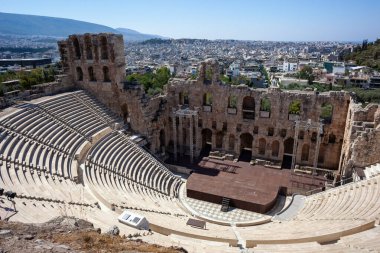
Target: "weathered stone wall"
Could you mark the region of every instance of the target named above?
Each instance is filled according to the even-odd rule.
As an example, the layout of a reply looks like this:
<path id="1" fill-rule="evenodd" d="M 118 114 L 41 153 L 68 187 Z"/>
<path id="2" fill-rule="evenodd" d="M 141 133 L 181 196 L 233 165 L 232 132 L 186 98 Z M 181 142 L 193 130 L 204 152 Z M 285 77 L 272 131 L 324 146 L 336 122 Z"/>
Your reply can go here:
<path id="1" fill-rule="evenodd" d="M 253 140 L 251 144 L 252 157 L 278 161 L 283 160 L 284 148 L 284 141 L 290 138 L 294 138 L 294 129 L 295 123 L 293 115 L 289 115 L 288 110 L 290 103 L 295 100 L 301 100 L 301 110 L 298 118 L 302 121 L 310 120 L 314 123 L 320 121 L 321 106 L 327 103 L 333 105 L 332 123 L 324 125 L 320 151 L 319 167 L 337 169 L 339 164 L 340 151 L 343 139 L 347 111 L 349 103 L 349 95 L 343 92 L 316 93 L 312 92 L 283 92 L 277 89 L 253 89 L 243 86 L 236 86 L 224 85 L 219 82 L 218 76 L 214 75 L 211 82 L 205 82 L 205 69 L 210 65 L 210 69 L 216 69 L 214 60 L 201 63 L 198 80 L 186 80 L 173 79 L 168 85 L 167 94 L 168 108 L 173 108 L 183 103 L 183 94 L 188 94 L 189 107 L 193 109 L 199 107 L 199 126 L 194 126 L 199 138 L 197 150 L 202 149 L 202 130 L 209 129 L 212 133 L 212 149 L 225 150 L 238 156 L 241 151 L 242 145 L 246 145 L 244 138 L 250 135 Z M 312 138 L 314 130 L 304 132 L 304 138 L 298 140 L 296 164 L 313 165 L 316 143 Z M 247 97 L 254 98 L 254 114 L 253 119 L 244 119 L 243 114 L 243 100 Z M 179 145 L 189 145 L 188 122 L 183 129 L 175 132 L 185 134 L 185 139 L 177 136 Z M 271 105 L 269 115 L 260 111 L 260 105 L 263 98 L 269 99 Z M 301 160 L 302 149 L 304 144 L 309 145 L 309 155 L 307 159 Z M 204 107 L 204 96 L 208 92 L 212 97 L 212 105 Z M 228 104 L 231 96 L 236 97 L 236 109 L 228 109 Z M 171 123 L 169 125 L 170 140 L 173 134 Z M 275 141 L 279 143 L 278 152 L 276 146 Z"/>
<path id="2" fill-rule="evenodd" d="M 144 92 L 140 87 L 134 87 L 130 89 L 124 87 L 125 69 L 124 43 L 121 35 L 103 33 L 99 34 L 94 34 L 72 35 L 67 39 L 58 43 L 63 67 L 69 78 L 66 82 L 75 84 L 78 87 L 86 90 L 94 95 L 99 100 L 117 114 L 124 119 L 124 122 L 129 124 L 133 130 L 147 137 L 148 141 L 154 144 L 160 129 L 165 129 L 165 117 L 159 118 L 159 111 L 163 109 L 165 100 L 161 97 L 148 98 Z M 155 152 L 159 150 L 152 144 L 152 150 Z"/>
<path id="3" fill-rule="evenodd" d="M 220 150 L 238 156 L 243 149 L 251 149 L 252 157 L 279 162 L 292 151 L 292 140 L 295 136 L 295 121 L 310 122 L 314 125 L 319 124 L 322 106 L 329 104 L 334 108 L 331 121 L 324 122 L 319 150 L 318 167 L 335 169 L 348 167 L 350 158 L 356 160 L 357 166 L 377 161 L 378 131 L 374 130 L 360 137 L 355 136 L 357 125 L 356 121 L 375 122 L 376 116 L 380 122 L 379 108 L 372 107 L 367 110 L 358 110 L 348 93 L 342 92 L 319 93 L 315 92 L 288 92 L 277 89 L 252 89 L 245 86 L 235 86 L 223 85 L 219 79 L 219 65 L 214 59 L 200 63 L 197 80 L 172 78 L 164 89 L 164 95 L 148 97 L 141 87 L 124 87 L 125 69 L 124 46 L 121 35 L 105 34 L 71 35 L 67 40 L 59 42 L 62 62 L 70 81 L 93 94 L 113 111 L 122 117 L 130 125 L 131 129 L 147 137 L 152 152 L 174 152 L 173 122 L 176 126 L 177 151 L 179 156 L 189 154 L 190 127 L 193 127 L 193 139 L 195 155 L 210 141 L 212 150 Z M 313 166 L 317 145 L 318 128 L 301 129 L 296 150 L 296 164 Z M 199 120 L 197 125 L 191 125 L 189 119 L 174 117 L 173 110 L 185 104 L 189 109 L 198 111 Z M 299 115 L 289 114 L 290 103 L 297 100 L 302 103 Z M 261 102 L 264 98 L 270 101 L 270 110 L 261 111 Z M 365 145 L 377 146 L 365 152 Z M 105 78 L 104 66 L 108 68 L 108 78 Z M 89 69 L 91 66 L 93 75 Z"/>
<path id="4" fill-rule="evenodd" d="M 120 107 L 119 94 L 123 87 L 123 83 L 125 71 L 124 45 L 122 36 L 113 34 L 102 33 L 98 34 L 70 35 L 68 39 L 58 43 L 62 61 L 62 65 L 71 78 L 71 82 L 75 83 L 79 87 L 87 90 L 91 93 L 97 96 L 99 100 L 110 108 L 115 112 L 119 114 L 121 113 Z"/>
<path id="5" fill-rule="evenodd" d="M 363 167 L 380 162 L 380 106 L 377 104 L 370 104 L 363 108 L 358 104 L 351 100 L 346 121 L 344 141 L 342 148 L 340 167 L 343 175 L 350 176 L 353 168 L 356 167 Z"/>

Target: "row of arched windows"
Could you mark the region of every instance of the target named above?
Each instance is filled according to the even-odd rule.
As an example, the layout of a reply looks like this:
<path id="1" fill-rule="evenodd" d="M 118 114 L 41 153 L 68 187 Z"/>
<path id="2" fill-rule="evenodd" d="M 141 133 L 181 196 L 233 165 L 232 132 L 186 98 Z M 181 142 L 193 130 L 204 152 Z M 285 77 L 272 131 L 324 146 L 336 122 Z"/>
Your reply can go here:
<path id="1" fill-rule="evenodd" d="M 277 158 L 280 153 L 280 141 L 274 139 L 270 144 L 270 154 L 267 154 L 267 140 L 264 138 L 260 138 L 258 141 L 258 154 L 263 156 L 266 155 L 270 155 Z M 244 133 L 240 135 L 240 149 L 252 149 L 253 136 L 248 133 Z M 302 145 L 301 156 L 301 162 L 308 162 L 310 158 L 310 145 L 306 143 Z M 284 140 L 284 153 L 288 154 L 292 154 L 293 152 L 294 139 L 290 137 Z M 212 131 L 209 129 L 203 129 L 202 134 L 203 146 L 207 143 L 211 142 Z M 224 134 L 223 132 L 216 132 L 216 139 L 215 143 L 217 148 L 223 148 Z M 231 134 L 228 137 L 228 150 L 235 150 L 235 135 Z M 320 148 L 319 162 L 323 162 L 323 158 L 325 148 L 322 145 Z"/>
<path id="2" fill-rule="evenodd" d="M 90 36 L 85 36 L 84 41 L 84 47 L 85 55 L 87 60 L 92 60 L 93 58 L 93 47 L 92 43 L 91 38 Z M 101 36 L 100 39 L 100 51 L 101 59 L 104 60 L 108 59 L 108 48 L 107 43 L 108 45 L 107 39 L 105 36 Z M 75 55 L 76 59 L 81 59 L 82 55 L 82 51 L 77 37 L 74 37 L 72 40 Z"/>
<path id="3" fill-rule="evenodd" d="M 93 82 L 97 81 L 96 76 L 94 70 L 92 66 L 91 66 L 89 67 L 88 68 L 88 73 L 89 81 Z M 104 66 L 102 70 L 103 70 L 103 82 L 110 82 L 109 68 L 106 66 Z M 77 81 L 83 81 L 83 72 L 81 67 L 77 67 L 76 70 L 77 77 Z"/>
<path id="4" fill-rule="evenodd" d="M 253 97 L 247 96 L 243 98 L 242 111 L 243 115 L 243 119 L 254 119 L 255 115 L 255 101 Z M 320 119 L 326 124 L 331 123 L 333 112 L 333 106 L 328 103 L 323 103 L 321 108 Z M 271 107 L 271 103 L 269 97 L 264 97 L 260 102 L 260 107 L 261 117 L 270 117 Z M 288 114 L 300 115 L 301 110 L 302 100 L 293 100 L 288 107 Z M 204 93 L 203 98 L 203 106 L 212 106 L 212 93 Z M 232 95 L 228 99 L 228 108 L 232 108 L 237 109 L 237 97 Z"/>

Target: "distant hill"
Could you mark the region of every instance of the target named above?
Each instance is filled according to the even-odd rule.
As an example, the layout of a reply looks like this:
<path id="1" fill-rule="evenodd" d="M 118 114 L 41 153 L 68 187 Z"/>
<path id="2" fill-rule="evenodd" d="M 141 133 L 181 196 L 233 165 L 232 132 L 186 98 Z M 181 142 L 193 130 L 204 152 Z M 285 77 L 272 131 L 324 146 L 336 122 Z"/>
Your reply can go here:
<path id="1" fill-rule="evenodd" d="M 380 71 L 380 39 L 378 39 L 374 42 L 368 43 L 364 42 L 361 46 L 357 46 L 352 53 L 345 56 L 343 60 L 353 60 L 355 61 L 357 65 L 364 65 Z"/>
<path id="2" fill-rule="evenodd" d="M 144 34 L 139 32 L 131 29 L 125 28 L 116 28 L 116 30 L 124 36 L 124 40 L 127 41 L 143 41 L 151 39 L 159 38 L 160 39 L 167 39 L 166 37 L 158 36 L 160 35 Z"/>
<path id="3" fill-rule="evenodd" d="M 122 28 L 115 29 L 107 26 L 81 21 L 70 19 L 41 16 L 4 13 L 0 12 L 0 34 L 30 36 L 37 35 L 42 36 L 65 37 L 71 34 L 108 32 L 115 33 L 122 33 L 125 41 L 141 41 L 154 38 L 160 38 L 162 37 L 157 35 L 143 34 L 130 29 Z"/>

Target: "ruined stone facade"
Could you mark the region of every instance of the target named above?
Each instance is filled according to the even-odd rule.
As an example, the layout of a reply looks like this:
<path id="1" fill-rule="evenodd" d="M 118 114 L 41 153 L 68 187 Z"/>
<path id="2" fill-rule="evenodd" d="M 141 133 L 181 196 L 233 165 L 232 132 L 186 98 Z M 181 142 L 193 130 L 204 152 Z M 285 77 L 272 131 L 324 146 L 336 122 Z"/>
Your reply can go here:
<path id="1" fill-rule="evenodd" d="M 347 92 L 287 92 L 275 88 L 265 89 L 254 89 L 244 86 L 232 86 L 223 84 L 219 78 L 219 64 L 213 59 L 200 63 L 197 80 L 172 78 L 166 86 L 163 95 L 148 97 L 140 87 L 129 87 L 124 84 L 125 72 L 124 46 L 122 36 L 110 34 L 86 34 L 84 35 L 73 35 L 59 44 L 63 65 L 73 81 L 78 87 L 88 90 L 112 110 L 123 118 L 132 130 L 144 135 L 149 140 L 151 152 L 170 154 L 174 157 L 197 157 L 202 150 L 209 149 L 239 157 L 243 152 L 251 158 L 269 161 L 283 166 L 300 165 L 337 170 L 346 167 L 349 159 L 366 159 L 360 148 L 355 152 L 351 150 L 354 139 L 352 136 L 354 121 L 361 120 L 357 112 L 353 113 L 354 103 Z M 374 122 L 374 115 L 380 115 L 378 111 L 365 113 L 369 119 L 362 120 Z M 369 146 L 369 141 L 356 141 Z M 375 158 L 369 162 L 375 162 L 380 160 Z M 379 143 L 378 139 L 370 145 Z M 378 132 L 374 131 L 377 139 Z"/>
<path id="2" fill-rule="evenodd" d="M 212 150 L 219 150 L 233 154 L 237 158 L 243 150 L 250 151 L 253 158 L 267 160 L 282 163 L 283 159 L 290 159 L 295 154 L 295 164 L 313 166 L 315 159 L 319 168 L 338 169 L 347 111 L 350 102 L 349 95 L 343 92 L 316 93 L 312 92 L 284 92 L 278 89 L 252 89 L 245 86 L 236 86 L 224 85 L 219 81 L 217 73 L 213 75 L 212 80 L 208 80 L 204 73 L 208 72 L 207 67 L 217 72 L 217 62 L 209 61 L 201 64 L 199 71 L 200 75 L 197 80 L 172 80 L 167 86 L 167 99 L 169 108 L 175 108 L 186 103 L 189 108 L 198 111 L 198 123 L 193 130 L 198 139 L 193 141 L 197 153 L 209 143 Z M 179 147 L 184 146 L 185 155 L 190 142 L 189 137 L 189 120 L 177 118 L 176 138 Z M 332 106 L 332 119 L 321 121 L 321 108 L 327 105 Z M 295 114 L 290 113 L 290 105 L 295 101 L 300 101 L 300 110 Z M 296 121 L 302 123 L 298 130 L 296 145 L 294 145 L 296 132 Z M 166 131 L 173 141 L 173 127 L 169 127 Z M 315 157 L 317 147 L 319 152 L 319 157 Z M 169 116 L 169 121 L 173 121 L 173 114 Z M 316 142 L 320 136 L 320 143 Z M 166 143 L 170 150 L 170 144 Z M 322 127 L 322 132 L 318 131 Z M 296 148 L 295 153 L 292 148 Z"/>
<path id="3" fill-rule="evenodd" d="M 95 34 L 71 35 L 67 40 L 61 41 L 58 44 L 64 70 L 68 73 L 71 78 L 71 82 L 75 83 L 79 87 L 87 90 L 93 94 L 97 94 L 98 99 L 114 111 L 120 113 L 119 99 L 118 95 L 123 86 L 123 81 L 125 69 L 124 47 L 122 35 L 105 34 Z"/>
<path id="4" fill-rule="evenodd" d="M 343 175 L 350 176 L 353 168 L 358 167 L 363 168 L 369 165 L 380 162 L 380 106 L 377 104 L 370 104 L 363 108 L 360 104 L 356 104 L 352 99 L 347 114 L 344 141 L 342 147 L 340 168 L 341 166 Z"/>

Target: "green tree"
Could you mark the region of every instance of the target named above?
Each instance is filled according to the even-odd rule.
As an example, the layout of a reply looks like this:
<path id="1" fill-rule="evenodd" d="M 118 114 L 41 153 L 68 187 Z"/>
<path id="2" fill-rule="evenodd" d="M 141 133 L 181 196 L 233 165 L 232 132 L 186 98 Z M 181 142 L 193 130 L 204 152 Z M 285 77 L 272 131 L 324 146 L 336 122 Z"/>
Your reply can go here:
<path id="1" fill-rule="evenodd" d="M 315 78 L 313 74 L 313 69 L 309 66 L 304 66 L 299 73 L 298 76 L 301 79 L 308 80 L 308 84 L 311 85 L 313 82 Z"/>
<path id="2" fill-rule="evenodd" d="M 265 111 L 270 112 L 271 110 L 271 105 L 270 100 L 266 97 L 262 99 L 261 102 L 260 109 L 261 111 Z"/>
<path id="3" fill-rule="evenodd" d="M 169 69 L 165 67 L 161 67 L 154 72 L 156 73 L 150 73 L 150 72 L 143 74 L 134 73 L 130 75 L 126 76 L 126 81 L 132 83 L 137 83 L 143 86 L 146 93 L 147 91 L 148 95 L 154 95 L 159 93 L 163 91 L 163 86 L 167 83 L 170 78 L 170 71 Z"/>
<path id="4" fill-rule="evenodd" d="M 294 100 L 289 106 L 289 114 L 300 114 L 301 108 L 301 101 L 299 100 Z"/>

